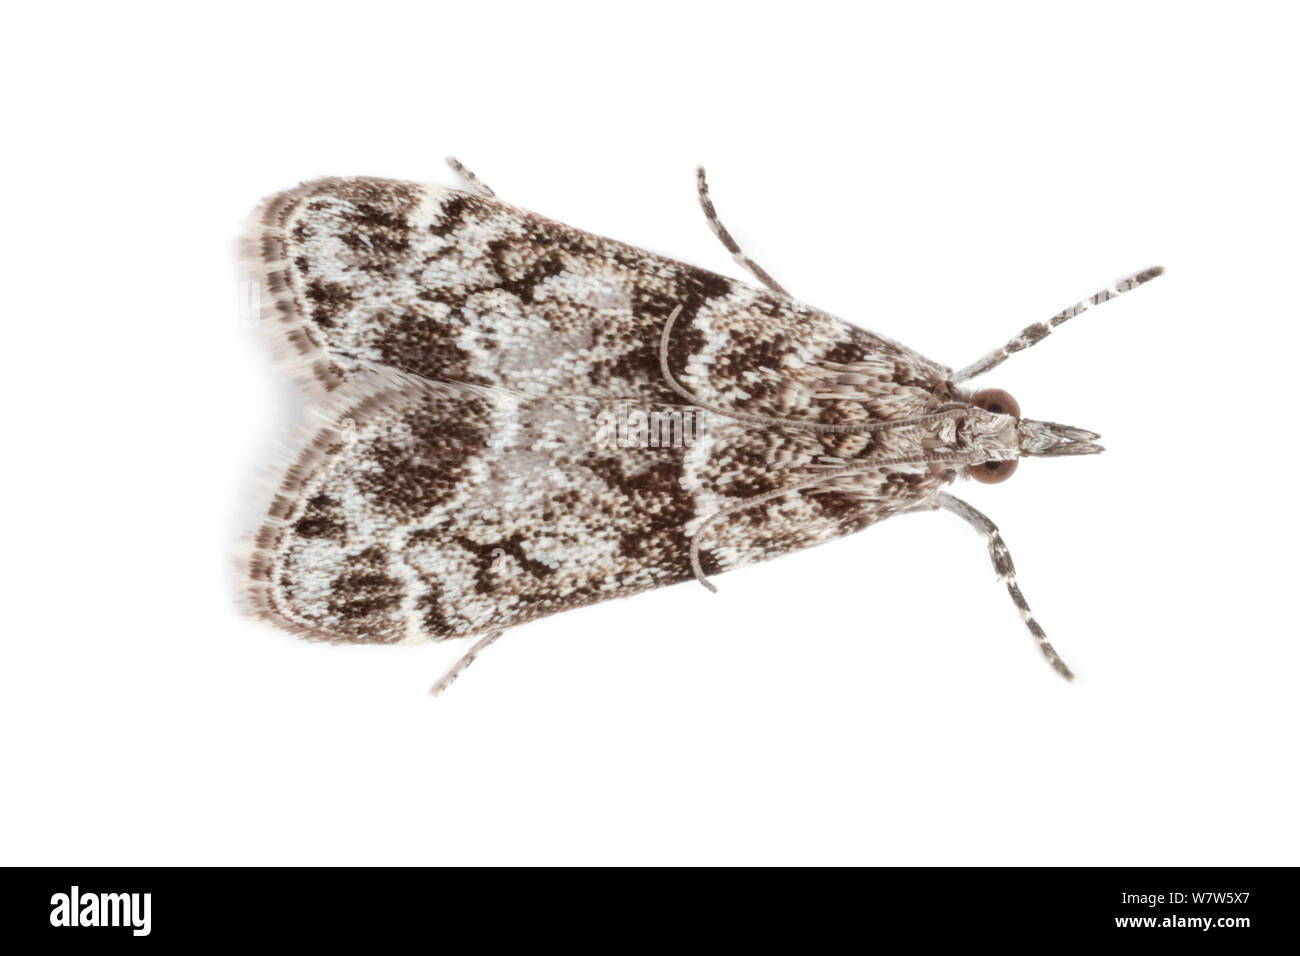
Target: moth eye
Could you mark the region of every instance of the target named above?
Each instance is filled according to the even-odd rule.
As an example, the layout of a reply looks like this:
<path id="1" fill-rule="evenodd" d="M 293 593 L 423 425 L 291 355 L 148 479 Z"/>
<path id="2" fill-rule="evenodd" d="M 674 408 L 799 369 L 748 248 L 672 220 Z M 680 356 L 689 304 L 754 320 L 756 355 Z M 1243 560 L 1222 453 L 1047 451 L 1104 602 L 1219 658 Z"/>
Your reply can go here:
<path id="1" fill-rule="evenodd" d="M 972 397 L 971 402 L 975 406 L 992 413 L 1009 415 L 1018 419 L 1020 415 L 1020 407 L 1017 401 L 1006 391 L 999 389 L 985 389 L 978 392 Z"/>
<path id="2" fill-rule="evenodd" d="M 1012 476 L 1018 467 L 1019 459 L 996 460 L 968 466 L 967 471 L 970 476 L 981 483 L 992 484 L 1003 482 Z"/>

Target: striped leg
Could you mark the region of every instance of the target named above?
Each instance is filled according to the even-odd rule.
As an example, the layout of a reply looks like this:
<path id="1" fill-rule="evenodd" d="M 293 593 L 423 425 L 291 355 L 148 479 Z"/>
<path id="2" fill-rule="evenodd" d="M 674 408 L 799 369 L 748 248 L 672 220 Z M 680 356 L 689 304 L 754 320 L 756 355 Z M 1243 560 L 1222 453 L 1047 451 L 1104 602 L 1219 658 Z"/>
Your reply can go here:
<path id="1" fill-rule="evenodd" d="M 999 581 L 1005 583 L 1012 600 L 1049 663 L 1062 676 L 1071 681 L 1076 678 L 1048 641 L 1044 631 L 1035 619 L 1017 583 L 1013 561 L 996 525 L 985 515 L 964 501 L 941 491 L 937 497 L 941 507 L 963 519 L 987 539 L 989 553 Z"/>
<path id="2" fill-rule="evenodd" d="M 462 179 L 473 191 L 487 198 L 495 197 L 494 191 L 483 182 L 470 170 L 462 164 L 454 157 L 447 157 L 446 162 Z"/>
<path id="3" fill-rule="evenodd" d="M 457 662 L 433 687 L 432 692 L 434 696 L 439 696 L 469 667 L 483 650 L 498 639 L 502 633 L 498 631 L 488 634 L 473 645 Z"/>
<path id="4" fill-rule="evenodd" d="M 1129 276 L 1060 312 L 1044 323 L 1036 323 L 1025 328 L 1018 335 L 1005 345 L 959 371 L 953 378 L 954 382 L 966 381 L 984 373 L 999 365 L 1013 354 L 1036 344 L 1048 336 L 1057 327 L 1095 305 L 1099 305 L 1135 288 L 1164 273 L 1163 267 L 1155 266 Z"/>
<path id="5" fill-rule="evenodd" d="M 759 265 L 742 252 L 738 244 L 722 224 L 710 199 L 704 167 L 697 167 L 697 190 L 701 206 L 711 229 L 737 263 L 754 275 L 759 281 L 773 291 L 783 295 L 789 296 L 788 292 Z"/>

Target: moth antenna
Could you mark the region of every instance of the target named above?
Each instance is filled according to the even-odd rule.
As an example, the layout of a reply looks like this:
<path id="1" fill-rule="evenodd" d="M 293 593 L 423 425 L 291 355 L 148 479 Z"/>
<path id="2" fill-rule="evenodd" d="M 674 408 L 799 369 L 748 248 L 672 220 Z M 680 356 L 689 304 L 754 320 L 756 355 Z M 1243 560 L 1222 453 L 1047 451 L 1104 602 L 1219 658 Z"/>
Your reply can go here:
<path id="1" fill-rule="evenodd" d="M 432 688 L 432 692 L 435 697 L 441 695 L 475 660 L 484 649 L 501 637 L 503 632 L 497 631 L 487 635 L 474 644 Z"/>
<path id="2" fill-rule="evenodd" d="M 672 374 L 669 363 L 669 347 L 671 332 L 683 308 L 678 303 L 667 319 L 661 337 L 659 356 L 661 373 L 669 388 L 692 405 L 738 422 L 792 428 L 819 433 L 842 434 L 856 434 L 922 424 L 946 418 L 964 417 L 969 411 L 963 404 L 907 419 L 862 422 L 850 424 L 832 424 L 791 419 L 727 409 L 704 401 L 680 384 Z"/>
<path id="3" fill-rule="evenodd" d="M 765 270 L 743 252 L 739 245 L 720 221 L 710 197 L 704 168 L 700 165 L 697 169 L 697 189 L 699 201 L 710 228 L 728 251 L 736 262 L 751 273 L 764 285 L 774 292 L 789 297 L 789 293 Z"/>
<path id="4" fill-rule="evenodd" d="M 705 519 L 692 535 L 689 556 L 690 565 L 696 580 L 711 592 L 717 593 L 717 587 L 710 582 L 702 567 L 699 556 L 703 536 L 715 523 L 734 514 L 799 491 L 805 490 L 828 481 L 885 467 L 917 463 L 964 463 L 960 456 L 928 455 L 879 459 L 862 462 L 859 467 L 839 468 L 783 488 L 751 496 L 719 510 Z"/>
<path id="5" fill-rule="evenodd" d="M 1075 681 L 1075 676 L 1048 641 L 1045 633 L 1034 617 L 1018 585 L 1013 561 L 996 525 L 985 515 L 966 502 L 945 492 L 939 492 L 938 500 L 941 507 L 961 518 L 986 538 L 989 552 L 998 580 L 1005 583 L 1009 594 L 1031 634 L 1035 639 L 1047 660 L 1058 673 L 1069 681 Z"/>
<path id="6" fill-rule="evenodd" d="M 1163 274 L 1164 270 L 1162 266 L 1155 266 L 1126 277 L 1106 288 L 1058 313 L 1046 322 L 1036 323 L 1027 327 L 1005 345 L 957 372 L 952 381 L 962 382 L 983 374 L 999 365 L 1013 354 L 1040 342 L 1059 326 L 1093 306 L 1102 304 Z"/>
<path id="7" fill-rule="evenodd" d="M 469 187 L 480 195 L 489 198 L 495 198 L 495 192 L 489 187 L 475 174 L 454 157 L 448 156 L 445 161 Z"/>

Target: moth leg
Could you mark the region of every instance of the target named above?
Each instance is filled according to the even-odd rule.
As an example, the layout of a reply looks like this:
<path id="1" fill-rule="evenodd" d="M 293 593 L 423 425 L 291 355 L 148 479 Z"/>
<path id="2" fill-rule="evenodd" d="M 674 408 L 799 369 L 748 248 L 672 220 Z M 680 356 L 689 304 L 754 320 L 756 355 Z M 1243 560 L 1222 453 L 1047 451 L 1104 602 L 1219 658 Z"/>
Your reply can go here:
<path id="1" fill-rule="evenodd" d="M 433 687 L 432 692 L 434 696 L 439 696 L 471 665 L 482 651 L 500 637 L 503 632 L 499 631 L 489 634 L 477 641 Z"/>
<path id="2" fill-rule="evenodd" d="M 487 198 L 494 198 L 496 193 L 489 187 L 475 174 L 454 157 L 449 156 L 445 159 L 448 164 L 474 192 Z"/>
<path id="3" fill-rule="evenodd" d="M 1013 561 L 996 525 L 985 515 L 966 502 L 944 492 L 940 492 L 937 497 L 942 508 L 960 517 L 986 538 L 990 556 L 999 581 L 1005 583 L 1010 596 L 1030 632 L 1034 637 L 1047 660 L 1060 675 L 1071 681 L 1076 678 L 1048 641 L 1045 633 L 1034 617 L 1027 602 L 1018 586 Z"/>
<path id="4" fill-rule="evenodd" d="M 1004 345 L 957 372 L 953 378 L 953 382 L 962 382 L 983 374 L 1002 363 L 1013 354 L 1037 344 L 1064 322 L 1086 311 L 1092 306 L 1102 304 L 1163 274 L 1163 267 L 1155 266 L 1122 278 L 1112 285 L 1059 312 L 1046 322 L 1036 323 L 1025 328 L 1014 338 Z"/>
<path id="5" fill-rule="evenodd" d="M 745 254 L 719 219 L 710 197 L 704 167 L 697 167 L 697 189 L 699 201 L 711 229 L 737 263 L 750 272 L 764 285 L 773 291 L 783 295 L 789 296 L 788 292 L 765 270 Z"/>
<path id="6" fill-rule="evenodd" d="M 834 478 L 843 477 L 843 473 L 838 471 L 796 483 L 787 487 L 751 496 L 727 507 L 722 508 L 705 519 L 690 537 L 689 563 L 696 580 L 712 593 L 717 593 L 717 587 L 709 581 L 704 571 L 700 557 L 700 552 L 704 535 L 715 524 L 734 514 L 806 489 L 814 487 Z"/>

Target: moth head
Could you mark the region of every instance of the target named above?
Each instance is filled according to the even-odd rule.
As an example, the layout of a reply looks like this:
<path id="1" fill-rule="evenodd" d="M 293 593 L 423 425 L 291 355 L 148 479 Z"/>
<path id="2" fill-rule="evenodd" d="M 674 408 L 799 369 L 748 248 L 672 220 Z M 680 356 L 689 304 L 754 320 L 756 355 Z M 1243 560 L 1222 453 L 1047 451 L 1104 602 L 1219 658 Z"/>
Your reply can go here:
<path id="1" fill-rule="evenodd" d="M 1020 457 L 1031 456 L 1045 457 L 1096 454 L 1104 449 L 1094 442 L 1100 435 L 1085 430 L 1049 422 L 1022 418 L 1019 403 L 1007 391 L 992 388 L 979 390 L 968 397 L 971 412 L 963 429 L 963 442 L 976 460 L 965 468 L 969 476 L 982 483 L 999 483 L 1008 479 L 1016 471 Z"/>
<path id="2" fill-rule="evenodd" d="M 1094 442 L 1100 436 L 1085 430 L 1049 422 L 1021 418 L 1018 403 L 1005 390 L 984 389 L 963 395 L 969 412 L 963 445 L 968 457 L 967 471 L 974 479 L 988 483 L 1004 481 L 1015 471 L 1019 457 L 1038 456 L 1042 457 L 1095 454 L 1104 450 Z M 1107 302 L 1163 274 L 1163 267 L 1154 266 L 1128 276 L 1063 310 L 1048 320 L 1028 326 L 1007 343 L 960 370 L 953 377 L 953 382 L 959 386 L 997 367 L 1009 357 L 1042 341 L 1061 325 L 1092 307 Z"/>

